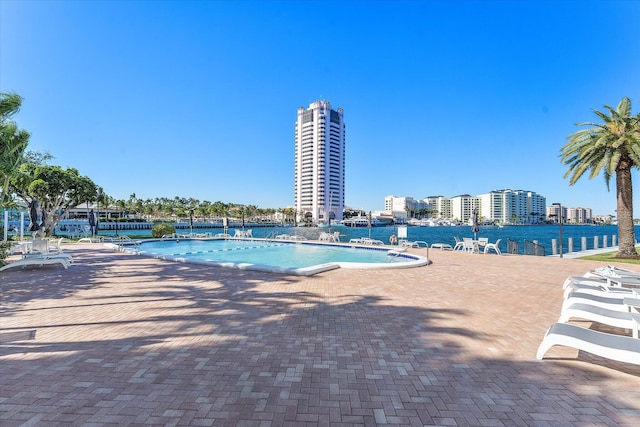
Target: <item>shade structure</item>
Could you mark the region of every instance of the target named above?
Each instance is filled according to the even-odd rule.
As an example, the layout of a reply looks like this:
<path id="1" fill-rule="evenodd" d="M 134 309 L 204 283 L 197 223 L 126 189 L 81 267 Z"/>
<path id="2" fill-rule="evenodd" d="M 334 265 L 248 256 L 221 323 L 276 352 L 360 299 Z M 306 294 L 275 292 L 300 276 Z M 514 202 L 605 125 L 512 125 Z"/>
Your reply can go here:
<path id="1" fill-rule="evenodd" d="M 46 214 L 46 210 L 45 212 L 44 206 L 41 211 L 41 219 L 40 228 L 44 230 L 45 226 Z"/>
<path id="2" fill-rule="evenodd" d="M 95 210 L 91 209 L 88 216 L 88 219 L 91 230 L 92 235 L 95 235 L 96 233 L 95 227 L 96 225 L 95 220 L 95 216 L 94 211 Z"/>
<path id="3" fill-rule="evenodd" d="M 479 231 L 478 218 L 478 209 L 474 208 L 472 212 L 472 231 L 474 234 L 474 239 L 478 240 L 477 239 L 477 232 Z"/>
<path id="4" fill-rule="evenodd" d="M 38 231 L 40 227 L 37 221 L 37 202 L 33 199 L 29 204 L 29 208 L 30 222 L 29 231 L 32 232 L 36 232 Z"/>

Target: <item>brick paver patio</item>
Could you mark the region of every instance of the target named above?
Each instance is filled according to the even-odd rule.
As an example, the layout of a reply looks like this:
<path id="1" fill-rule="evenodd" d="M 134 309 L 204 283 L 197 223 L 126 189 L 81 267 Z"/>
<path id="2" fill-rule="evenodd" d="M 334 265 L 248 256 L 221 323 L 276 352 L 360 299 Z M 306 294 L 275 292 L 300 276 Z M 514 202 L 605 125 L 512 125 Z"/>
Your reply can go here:
<path id="1" fill-rule="evenodd" d="M 481 255 L 431 251 L 432 265 L 418 269 L 368 271 L 339 269 L 308 278 L 165 262 L 108 251 L 100 245 L 69 244 L 65 249 L 74 255 L 77 264 L 66 270 L 57 266 L 0 273 L 1 302 L 0 347 L 0 425 L 244 425 L 248 426 L 319 425 L 445 425 L 452 426 L 571 425 L 640 425 L 640 368 L 560 347 L 552 349 L 542 363 L 534 357 L 546 329 L 559 317 L 563 279 L 603 264 L 581 260 L 536 257 Z"/>

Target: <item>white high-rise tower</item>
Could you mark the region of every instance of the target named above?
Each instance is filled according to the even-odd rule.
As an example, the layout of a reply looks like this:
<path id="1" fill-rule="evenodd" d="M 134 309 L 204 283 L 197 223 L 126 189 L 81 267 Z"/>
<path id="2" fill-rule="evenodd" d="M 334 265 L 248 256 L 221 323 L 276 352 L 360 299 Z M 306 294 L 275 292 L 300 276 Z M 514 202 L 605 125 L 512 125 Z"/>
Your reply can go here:
<path id="1" fill-rule="evenodd" d="M 337 221 L 341 220 L 344 207 L 345 188 L 345 127 L 343 119 L 343 108 L 333 110 L 329 101 L 316 101 L 311 104 L 307 110 L 303 107 L 298 108 L 298 116 L 296 124 L 295 168 L 295 204 L 299 221 L 311 220 L 315 223 L 327 223 L 329 219 Z"/>

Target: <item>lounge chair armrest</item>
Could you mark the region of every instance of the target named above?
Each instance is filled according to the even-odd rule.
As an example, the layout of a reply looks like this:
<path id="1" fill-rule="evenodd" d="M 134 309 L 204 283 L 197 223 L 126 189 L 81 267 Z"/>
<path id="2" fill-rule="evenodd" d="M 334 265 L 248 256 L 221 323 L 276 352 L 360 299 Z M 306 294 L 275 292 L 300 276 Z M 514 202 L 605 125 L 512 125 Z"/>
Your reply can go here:
<path id="1" fill-rule="evenodd" d="M 623 299 L 623 303 L 628 306 L 640 311 L 640 298 L 626 297 Z"/>

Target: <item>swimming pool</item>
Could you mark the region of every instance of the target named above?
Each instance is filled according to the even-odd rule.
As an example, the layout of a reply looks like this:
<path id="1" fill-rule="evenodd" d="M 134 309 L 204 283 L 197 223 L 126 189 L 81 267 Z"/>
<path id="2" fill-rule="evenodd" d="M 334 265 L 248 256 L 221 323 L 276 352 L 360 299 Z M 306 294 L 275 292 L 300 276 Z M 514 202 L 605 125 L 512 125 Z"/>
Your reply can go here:
<path id="1" fill-rule="evenodd" d="M 278 272 L 300 275 L 310 275 L 337 268 L 406 268 L 427 265 L 429 262 L 427 258 L 412 254 L 396 252 L 390 249 L 357 246 L 307 242 L 288 242 L 257 239 L 165 239 L 142 242 L 138 247 L 131 247 L 125 250 L 147 256 L 174 261 L 213 265 L 243 269 Z"/>

